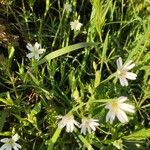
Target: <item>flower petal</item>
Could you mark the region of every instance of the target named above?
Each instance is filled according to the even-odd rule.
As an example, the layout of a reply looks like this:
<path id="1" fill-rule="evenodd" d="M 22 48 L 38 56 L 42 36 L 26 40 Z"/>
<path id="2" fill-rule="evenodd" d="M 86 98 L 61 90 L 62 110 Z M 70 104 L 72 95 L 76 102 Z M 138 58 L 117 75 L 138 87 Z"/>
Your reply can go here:
<path id="1" fill-rule="evenodd" d="M 78 23 L 76 27 L 76 30 L 80 30 L 80 29 L 82 25 L 82 23 Z"/>
<path id="2" fill-rule="evenodd" d="M 124 68 L 126 68 L 131 65 L 133 61 L 131 60 L 129 61 L 128 62 L 124 64 Z"/>
<path id="3" fill-rule="evenodd" d="M 137 76 L 135 73 L 130 72 L 126 72 L 126 73 L 125 77 L 131 80 L 135 80 Z"/>
<path id="4" fill-rule="evenodd" d="M 62 119 L 64 117 L 60 115 L 59 115 L 55 117 L 58 119 Z"/>
<path id="5" fill-rule="evenodd" d="M 14 150 L 19 150 L 18 147 L 13 147 Z"/>
<path id="6" fill-rule="evenodd" d="M 110 120 L 110 124 L 111 123 L 114 121 L 115 117 L 115 112 L 109 111 L 106 116 L 106 122 Z"/>
<path id="7" fill-rule="evenodd" d="M 120 105 L 120 109 L 121 109 L 128 112 L 134 113 L 135 112 L 134 108 L 135 110 L 135 107 L 129 104 L 126 104 L 124 103 Z"/>
<path id="8" fill-rule="evenodd" d="M 47 50 L 44 49 L 39 49 L 38 53 L 41 54 Z"/>
<path id="9" fill-rule="evenodd" d="M 110 104 L 108 102 L 105 107 L 106 109 L 110 109 Z"/>
<path id="10" fill-rule="evenodd" d="M 74 22 L 70 22 L 71 30 L 74 30 Z"/>
<path id="11" fill-rule="evenodd" d="M 16 147 L 16 150 L 18 150 L 18 148 L 22 148 L 20 147 L 22 146 L 17 143 L 14 143 L 13 148 L 15 149 Z"/>
<path id="12" fill-rule="evenodd" d="M 122 67 L 126 70 L 127 70 L 127 71 L 132 69 L 135 65 L 134 63 L 132 64 L 131 65 L 132 61 L 130 61 Z"/>
<path id="13" fill-rule="evenodd" d="M 34 46 L 35 49 L 39 49 L 40 47 L 40 45 L 37 41 Z"/>
<path id="14" fill-rule="evenodd" d="M 78 128 L 80 125 L 80 123 L 74 120 L 73 119 L 73 124 L 75 124 Z"/>
<path id="15" fill-rule="evenodd" d="M 33 53 L 30 53 L 25 56 L 29 58 L 29 59 L 33 57 Z"/>
<path id="16" fill-rule="evenodd" d="M 65 127 L 66 125 L 66 123 L 62 120 L 58 123 L 58 127 L 61 128 Z"/>
<path id="17" fill-rule="evenodd" d="M 96 122 L 91 121 L 89 124 L 90 127 L 95 131 L 97 126 L 99 126 L 99 124 L 100 123 Z M 93 127 L 95 128 L 92 128 Z"/>
<path id="18" fill-rule="evenodd" d="M 66 125 L 66 132 L 72 132 L 74 128 L 74 124 L 73 126 L 72 122 L 68 122 Z"/>
<path id="19" fill-rule="evenodd" d="M 16 142 L 20 137 L 17 133 L 16 134 L 12 136 L 12 139 Z"/>
<path id="20" fill-rule="evenodd" d="M 82 134 L 86 135 L 86 129 L 84 128 L 81 129 L 81 134 L 84 133 Z"/>
<path id="21" fill-rule="evenodd" d="M 92 128 L 88 126 L 87 129 L 89 134 L 91 134 L 92 131 L 90 130 L 92 129 Z M 93 130 L 94 132 L 96 129 L 95 127 L 95 130 Z"/>
<path id="22" fill-rule="evenodd" d="M 94 132 L 96 129 L 96 128 L 94 124 L 89 124 L 89 126 Z"/>
<path id="23" fill-rule="evenodd" d="M 118 99 L 119 102 L 122 103 L 126 101 L 127 99 L 128 98 L 124 96 L 120 96 Z"/>
<path id="24" fill-rule="evenodd" d="M 126 78 L 119 78 L 120 82 L 121 85 L 124 86 L 128 86 L 128 82 Z"/>
<path id="25" fill-rule="evenodd" d="M 117 117 L 121 123 L 125 123 L 128 122 L 128 118 L 125 112 L 121 110 L 120 109 L 117 113 Z"/>
<path id="26" fill-rule="evenodd" d="M 32 51 L 33 49 L 33 47 L 29 42 L 26 46 L 28 50 Z"/>
<path id="27" fill-rule="evenodd" d="M 135 65 L 134 63 L 132 64 L 126 68 L 128 69 L 126 70 L 131 70 Z"/>
<path id="28" fill-rule="evenodd" d="M 6 150 L 8 146 L 8 144 L 3 144 L 0 148 L 0 150 Z"/>
<path id="29" fill-rule="evenodd" d="M 122 66 L 122 59 L 123 58 L 119 57 L 116 62 L 117 64 L 117 68 L 121 68 Z"/>
<path id="30" fill-rule="evenodd" d="M 5 143 L 9 141 L 9 139 L 8 138 L 4 138 L 0 140 L 2 143 Z"/>

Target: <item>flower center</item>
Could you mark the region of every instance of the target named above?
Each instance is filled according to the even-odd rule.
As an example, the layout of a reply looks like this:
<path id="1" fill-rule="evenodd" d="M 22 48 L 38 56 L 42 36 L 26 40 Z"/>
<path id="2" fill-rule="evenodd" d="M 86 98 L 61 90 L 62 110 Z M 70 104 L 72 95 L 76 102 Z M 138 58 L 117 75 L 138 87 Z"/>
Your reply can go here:
<path id="1" fill-rule="evenodd" d="M 117 101 L 112 101 L 111 104 L 111 108 L 113 111 L 117 111 L 119 107 L 119 105 Z"/>
<path id="2" fill-rule="evenodd" d="M 78 25 L 78 21 L 76 20 L 74 23 L 74 25 L 75 29 L 76 29 Z"/>
<path id="3" fill-rule="evenodd" d="M 11 139 L 9 139 L 8 143 L 9 145 L 13 145 L 14 141 Z"/>
<path id="4" fill-rule="evenodd" d="M 89 123 L 88 119 L 84 119 L 83 121 L 84 123 L 84 127 L 86 127 L 86 129 L 89 125 Z"/>
<path id="5" fill-rule="evenodd" d="M 65 116 L 64 121 L 67 125 L 69 123 L 72 122 L 73 118 L 72 116 Z"/>
<path id="6" fill-rule="evenodd" d="M 34 49 L 33 52 L 34 55 L 38 55 L 38 49 Z"/>
<path id="7" fill-rule="evenodd" d="M 119 69 L 118 68 L 117 73 L 120 77 L 125 77 L 126 73 L 126 71 L 124 70 Z"/>

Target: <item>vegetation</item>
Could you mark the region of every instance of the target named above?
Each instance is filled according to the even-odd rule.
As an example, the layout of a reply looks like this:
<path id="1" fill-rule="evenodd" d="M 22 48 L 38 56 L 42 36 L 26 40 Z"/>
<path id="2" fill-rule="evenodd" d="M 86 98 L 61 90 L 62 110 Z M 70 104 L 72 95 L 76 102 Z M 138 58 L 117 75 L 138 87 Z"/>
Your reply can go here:
<path id="1" fill-rule="evenodd" d="M 17 134 L 21 137 L 16 140 L 23 150 L 59 150 L 86 150 L 84 149 L 93 150 L 145 150 L 150 148 L 150 102 L 150 50 L 150 0 L 52 0 L 1 0 L 0 3 L 0 139 L 9 138 L 13 139 Z M 128 80 L 128 85 L 122 86 L 119 81 L 120 77 L 124 76 L 128 70 L 123 70 L 122 76 L 117 76 L 116 71 L 120 71 L 116 63 L 121 57 L 124 65 L 131 61 L 136 66 L 130 71 L 137 75 L 136 79 Z M 127 97 L 128 108 L 132 105 L 134 113 L 127 113 L 128 118 L 121 119 L 117 116 L 113 119 L 105 119 L 112 106 L 119 116 L 119 109 L 125 105 L 118 105 L 116 100 L 122 96 Z M 83 117 L 93 118 L 95 123 L 91 128 L 95 131 L 81 132 L 81 124 Z M 76 125 L 71 130 L 72 124 L 67 131 L 62 117 L 72 115 Z M 33 53 L 37 57 L 32 57 L 29 53 Z M 0 146 L 6 143 L 1 141 Z M 37 48 L 36 53 L 32 52 Z M 65 117 L 65 124 L 68 120 Z M 116 101 L 115 106 L 112 102 Z M 35 42 L 40 45 L 36 46 Z M 42 49 L 42 52 L 37 51 Z"/>

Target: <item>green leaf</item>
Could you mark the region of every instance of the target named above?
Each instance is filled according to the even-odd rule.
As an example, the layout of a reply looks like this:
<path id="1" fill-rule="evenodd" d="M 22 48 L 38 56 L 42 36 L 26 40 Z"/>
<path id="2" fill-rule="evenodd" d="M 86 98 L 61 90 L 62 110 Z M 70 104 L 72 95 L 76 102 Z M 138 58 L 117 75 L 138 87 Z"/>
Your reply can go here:
<path id="1" fill-rule="evenodd" d="M 7 105 L 12 106 L 14 105 L 13 101 L 10 99 L 5 99 L 0 97 L 0 101 Z"/>
<path id="2" fill-rule="evenodd" d="M 144 129 L 137 131 L 127 136 L 122 137 L 127 140 L 132 140 L 137 141 L 145 139 L 150 137 L 150 129 Z"/>
<path id="3" fill-rule="evenodd" d="M 29 3 L 32 8 L 35 2 L 35 0 L 29 0 Z"/>
<path id="4" fill-rule="evenodd" d="M 46 16 L 48 11 L 51 6 L 51 4 L 50 0 L 46 0 L 46 7 L 45 11 L 44 16 Z"/>
<path id="5" fill-rule="evenodd" d="M 9 45 L 8 46 L 8 51 L 9 57 L 8 55 L 9 60 L 13 58 L 15 50 L 13 46 L 11 44 Z"/>
<path id="6" fill-rule="evenodd" d="M 108 31 L 104 42 L 103 47 L 101 58 L 101 64 L 99 74 L 100 74 L 99 76 L 100 80 L 99 78 L 99 84 L 101 80 L 103 66 L 104 62 L 106 59 L 106 55 L 108 47 L 109 33 Z M 98 83 L 97 87 L 99 85 Z"/>
<path id="7" fill-rule="evenodd" d="M 7 131 L 5 132 L 0 132 L 0 136 L 11 136 L 13 134 L 11 132 Z"/>
<path id="8" fill-rule="evenodd" d="M 94 84 L 96 89 L 97 85 L 98 87 L 100 83 L 100 75 L 101 77 L 100 73 L 102 73 L 100 71 L 96 71 L 95 76 L 95 83 Z"/>
<path id="9" fill-rule="evenodd" d="M 143 44 L 143 42 L 148 40 L 149 39 L 149 35 L 150 33 L 148 29 L 146 33 L 145 31 L 145 34 L 136 42 L 136 46 L 132 49 L 132 52 L 131 50 L 128 56 L 128 58 L 127 58 L 125 63 L 128 62 L 128 61 L 133 59 L 135 55 L 136 57 L 137 53 L 139 58 L 139 52 L 141 52 L 141 48 Z"/>
<path id="10" fill-rule="evenodd" d="M 79 139 L 81 140 L 88 150 L 94 150 L 91 145 L 82 135 L 78 135 Z"/>
<path id="11" fill-rule="evenodd" d="M 51 139 L 47 142 L 48 146 L 48 149 L 46 150 L 53 150 L 53 147 L 59 137 L 62 130 L 61 128 L 57 128 Z"/>
<path id="12" fill-rule="evenodd" d="M 93 5 L 93 9 L 94 17 L 93 16 L 94 20 L 94 24 L 97 31 L 99 35 L 100 39 L 101 43 L 102 41 L 102 29 L 104 25 L 106 20 L 106 16 L 110 8 L 112 2 L 111 1 L 107 1 L 105 5 L 102 1 L 98 0 L 93 0 L 95 1 L 91 1 L 92 5 Z"/>
<path id="13" fill-rule="evenodd" d="M 114 146 L 118 149 L 121 149 L 122 150 L 123 148 L 122 140 L 120 139 L 118 140 L 116 140 L 112 142 L 113 146 Z"/>
<path id="14" fill-rule="evenodd" d="M 2 131 L 6 118 L 8 114 L 6 111 L 1 111 L 0 114 L 0 133 Z"/>
<path id="15" fill-rule="evenodd" d="M 41 102 L 37 103 L 31 111 L 31 113 L 27 114 L 27 120 L 31 123 L 37 128 L 38 128 L 37 125 L 37 121 L 36 114 L 38 114 L 40 112 L 41 108 Z"/>
<path id="16" fill-rule="evenodd" d="M 46 62 L 47 61 L 49 61 L 53 59 L 68 53 L 78 49 L 85 48 L 86 47 L 95 45 L 97 43 L 89 43 L 84 42 L 76 44 L 69 46 L 65 47 L 50 53 L 47 55 L 36 64 L 39 65 L 40 65 Z"/>
<path id="17" fill-rule="evenodd" d="M 41 111 L 41 102 L 40 102 L 36 104 L 32 110 L 31 113 L 33 116 L 37 114 Z"/>

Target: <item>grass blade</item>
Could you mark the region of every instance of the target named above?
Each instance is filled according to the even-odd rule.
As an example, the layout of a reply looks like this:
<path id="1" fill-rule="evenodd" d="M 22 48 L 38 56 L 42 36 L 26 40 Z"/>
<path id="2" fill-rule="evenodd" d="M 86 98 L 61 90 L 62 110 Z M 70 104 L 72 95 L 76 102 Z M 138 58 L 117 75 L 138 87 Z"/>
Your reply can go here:
<path id="1" fill-rule="evenodd" d="M 42 59 L 38 62 L 38 65 L 40 65 L 46 62 L 47 61 L 49 61 L 53 59 L 68 53 L 73 51 L 76 50 L 90 46 L 92 46 L 96 44 L 97 43 L 89 43 L 84 42 L 76 44 L 69 46 L 65 47 L 50 53 L 47 55 Z"/>

